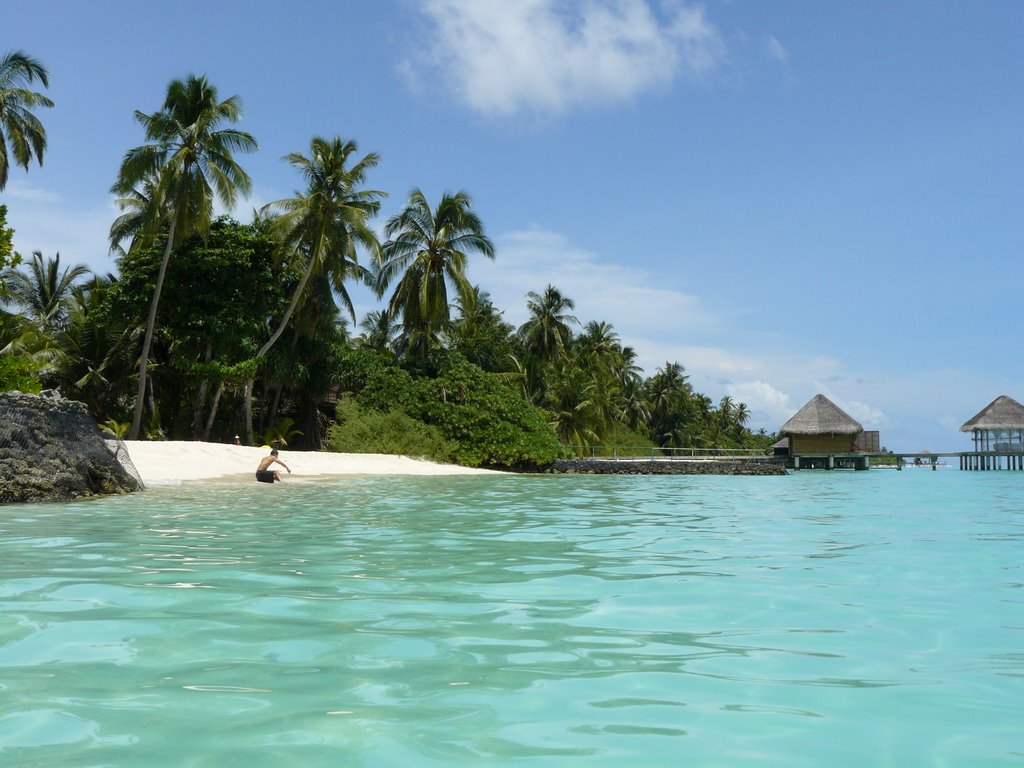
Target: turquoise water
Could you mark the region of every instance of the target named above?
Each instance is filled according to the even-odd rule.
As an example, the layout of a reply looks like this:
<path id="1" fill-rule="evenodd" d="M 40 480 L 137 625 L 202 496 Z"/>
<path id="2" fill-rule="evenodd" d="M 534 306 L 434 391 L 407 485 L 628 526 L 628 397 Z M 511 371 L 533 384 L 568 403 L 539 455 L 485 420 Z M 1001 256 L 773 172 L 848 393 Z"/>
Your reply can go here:
<path id="1" fill-rule="evenodd" d="M 873 470 L 755 478 L 705 477 L 516 477 L 362 478 L 276 485 L 192 484 L 90 503 L 0 507 L 0 765 L 93 768 L 116 766 L 831 766 L 1024 766 L 1024 474 Z"/>

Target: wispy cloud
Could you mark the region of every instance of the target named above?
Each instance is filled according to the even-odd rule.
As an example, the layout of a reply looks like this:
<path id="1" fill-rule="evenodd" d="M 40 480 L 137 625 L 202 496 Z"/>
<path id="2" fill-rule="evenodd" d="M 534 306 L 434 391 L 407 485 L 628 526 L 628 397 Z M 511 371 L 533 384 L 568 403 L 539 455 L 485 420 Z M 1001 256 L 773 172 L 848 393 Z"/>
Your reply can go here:
<path id="1" fill-rule="evenodd" d="M 447 0 L 427 0 L 422 7 L 433 28 L 423 61 L 407 66 L 410 73 L 425 67 L 439 76 L 469 108 L 486 116 L 507 116 L 519 113 L 557 114 L 575 107 L 621 103 L 651 89 L 666 86 L 680 76 L 701 77 L 715 68 L 724 57 L 724 47 L 718 29 L 706 19 L 702 6 L 671 0 L 658 4 L 658 13 L 647 0 Z"/>
<path id="2" fill-rule="evenodd" d="M 13 195 L 11 200 L 5 200 L 9 209 L 8 222 L 14 229 L 14 248 L 25 256 L 37 250 L 46 255 L 60 254 L 66 263 L 83 264 L 95 272 L 104 273 L 113 270 L 113 259 L 108 255 L 107 240 L 110 224 L 118 214 L 112 199 L 104 206 L 83 208 L 69 203 L 58 196 L 46 193 L 28 196 Z"/>
<path id="3" fill-rule="evenodd" d="M 795 411 L 790 395 L 781 391 L 771 384 L 761 380 L 753 380 L 729 385 L 726 389 L 727 393 L 737 402 L 745 403 L 752 413 L 757 413 L 763 416 L 760 421 L 769 431 L 775 431 L 769 424 L 782 425 Z"/>
<path id="4" fill-rule="evenodd" d="M 762 337 L 746 321 L 722 311 L 699 294 L 670 286 L 646 269 L 612 263 L 602 254 L 583 249 L 559 233 L 536 228 L 503 233 L 495 237 L 499 257 L 494 262 L 474 261 L 469 278 L 490 292 L 495 305 L 503 310 L 505 319 L 516 326 L 526 320 L 526 292 L 540 292 L 550 283 L 576 302 L 574 313 L 582 324 L 595 319 L 610 323 L 625 344 L 637 350 L 637 362 L 649 376 L 669 362 L 682 363 L 695 389 L 716 399 L 726 394 L 747 405 L 751 412 L 751 427 L 774 431 L 816 393 L 824 393 L 869 429 L 886 429 L 897 426 L 887 414 L 905 405 L 892 401 L 891 381 L 883 376 L 872 378 L 853 376 L 841 358 L 804 352 L 791 339 Z"/>
<path id="5" fill-rule="evenodd" d="M 768 54 L 771 58 L 783 63 L 788 63 L 789 59 L 789 55 L 787 50 L 777 38 L 773 35 L 768 35 L 765 42 L 765 47 Z"/>
<path id="6" fill-rule="evenodd" d="M 712 311 L 695 296 L 679 290 L 660 287 L 656 276 L 641 268 L 617 264 L 574 244 L 558 233 L 539 229 L 530 229 L 499 234 L 495 239 L 499 255 L 494 262 L 478 261 L 471 267 L 471 279 L 490 292 L 496 306 L 504 309 L 509 322 L 519 324 L 527 319 L 526 294 L 531 291 L 540 293 L 551 283 L 576 303 L 574 313 L 582 323 L 594 320 L 611 322 L 620 334 L 636 337 L 655 335 L 663 328 L 685 329 L 689 332 L 709 331 L 720 322 Z"/>
<path id="7" fill-rule="evenodd" d="M 18 180 L 11 180 L 4 192 L 5 196 L 11 199 L 34 203 L 54 203 L 60 201 L 61 197 L 58 193 L 45 189 L 33 186 L 30 182 Z"/>

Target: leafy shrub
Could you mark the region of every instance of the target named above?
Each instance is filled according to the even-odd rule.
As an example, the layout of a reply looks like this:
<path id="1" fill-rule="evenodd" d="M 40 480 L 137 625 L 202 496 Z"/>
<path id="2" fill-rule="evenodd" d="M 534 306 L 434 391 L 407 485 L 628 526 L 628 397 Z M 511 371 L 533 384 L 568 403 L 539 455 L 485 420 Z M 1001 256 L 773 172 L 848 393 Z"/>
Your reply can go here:
<path id="1" fill-rule="evenodd" d="M 396 410 L 385 413 L 362 407 L 350 398 L 344 398 L 338 402 L 336 411 L 338 422 L 329 428 L 325 446 L 330 451 L 353 453 L 379 453 L 429 458 L 436 461 L 449 462 L 454 458 L 454 446 L 444 439 L 439 430 Z"/>
<path id="2" fill-rule="evenodd" d="M 409 371 L 388 355 L 367 349 L 346 351 L 338 362 L 337 383 L 353 396 L 361 410 L 354 415 L 349 404 L 339 403 L 338 413 L 339 427 L 331 430 L 335 445 L 345 445 L 344 451 L 396 452 L 454 461 L 462 465 L 531 468 L 548 465 L 563 453 L 555 434 L 539 410 L 524 400 L 519 391 L 496 375 L 485 372 L 456 353 L 441 353 L 426 363 L 413 364 Z M 414 432 L 427 441 L 417 453 L 406 445 Z M 389 434 L 388 443 L 402 445 L 401 450 L 382 449 L 384 433 Z M 366 426 L 372 419 L 386 416 L 389 420 L 373 422 L 372 429 Z M 399 440 L 398 430 L 410 431 L 410 437 Z M 441 447 L 429 441 L 441 440 Z M 358 447 L 364 443 L 375 447 Z"/>
<path id="3" fill-rule="evenodd" d="M 470 466 L 482 465 L 527 468 L 549 465 L 563 453 L 557 437 L 539 410 L 525 401 L 516 390 L 496 375 L 487 373 L 453 353 L 442 366 L 436 377 L 422 381 L 423 395 L 415 415 L 427 423 L 436 425 L 446 437 L 457 445 L 456 456 L 458 463 Z"/>
<path id="4" fill-rule="evenodd" d="M 30 394 L 38 394 L 42 389 L 40 380 L 37 375 L 37 368 L 29 359 L 15 355 L 0 355 L 0 391 L 9 391 L 16 390 Z"/>

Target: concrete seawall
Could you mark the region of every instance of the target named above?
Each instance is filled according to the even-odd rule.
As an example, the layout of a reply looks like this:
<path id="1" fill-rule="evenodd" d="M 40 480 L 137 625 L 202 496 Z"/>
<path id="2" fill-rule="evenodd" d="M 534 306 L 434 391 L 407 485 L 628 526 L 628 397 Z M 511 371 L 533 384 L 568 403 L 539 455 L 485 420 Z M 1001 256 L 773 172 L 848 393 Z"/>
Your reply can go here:
<path id="1" fill-rule="evenodd" d="M 727 459 L 729 458 L 692 460 L 680 459 L 559 459 L 546 471 L 556 474 L 676 475 L 702 475 L 775 476 L 788 474 L 783 465 L 773 460 Z"/>

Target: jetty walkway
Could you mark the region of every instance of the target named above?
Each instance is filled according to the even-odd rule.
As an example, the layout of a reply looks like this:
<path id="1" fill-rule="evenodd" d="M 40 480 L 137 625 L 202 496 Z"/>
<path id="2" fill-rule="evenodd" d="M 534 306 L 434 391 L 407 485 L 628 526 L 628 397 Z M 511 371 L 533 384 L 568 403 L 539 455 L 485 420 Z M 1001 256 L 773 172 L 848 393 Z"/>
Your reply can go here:
<path id="1" fill-rule="evenodd" d="M 906 453 L 884 452 L 866 452 L 795 456 L 767 455 L 756 449 L 707 449 L 701 448 L 655 449 L 640 449 L 630 446 L 594 446 L 586 449 L 588 455 L 556 461 L 549 471 L 556 473 L 591 474 L 679 474 L 770 475 L 786 474 L 787 470 L 834 469 L 866 470 L 873 466 L 901 470 L 907 467 L 936 469 L 948 466 L 943 460 L 955 458 L 960 471 L 988 471 L 999 470 L 1024 471 L 1024 453 L 1000 451 L 920 452 Z"/>

